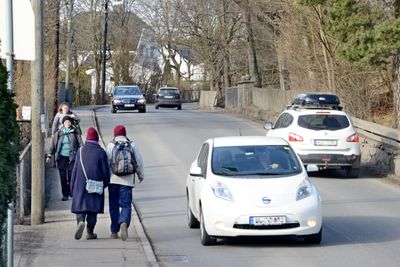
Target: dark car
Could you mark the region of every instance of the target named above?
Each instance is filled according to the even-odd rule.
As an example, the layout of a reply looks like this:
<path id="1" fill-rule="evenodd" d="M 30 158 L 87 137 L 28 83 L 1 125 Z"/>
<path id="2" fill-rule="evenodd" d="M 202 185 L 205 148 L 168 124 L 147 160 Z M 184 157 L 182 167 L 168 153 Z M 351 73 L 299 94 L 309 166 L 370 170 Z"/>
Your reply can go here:
<path id="1" fill-rule="evenodd" d="M 155 109 L 157 109 L 160 107 L 175 107 L 179 110 L 181 110 L 181 107 L 182 103 L 180 93 L 178 89 L 179 88 L 171 87 L 161 87 L 155 96 Z"/>
<path id="2" fill-rule="evenodd" d="M 119 110 L 137 110 L 141 113 L 146 113 L 146 103 L 145 94 L 143 94 L 139 86 L 135 85 L 126 85 L 124 86 L 119 86 L 115 87 L 112 94 L 111 107 L 111 113 L 115 113 Z"/>

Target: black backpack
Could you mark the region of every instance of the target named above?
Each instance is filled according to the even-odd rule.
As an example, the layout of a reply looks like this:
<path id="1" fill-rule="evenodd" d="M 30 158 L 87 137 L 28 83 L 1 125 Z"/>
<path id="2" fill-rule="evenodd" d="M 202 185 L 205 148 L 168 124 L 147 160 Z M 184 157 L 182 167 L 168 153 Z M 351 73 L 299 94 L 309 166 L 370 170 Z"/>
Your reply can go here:
<path id="1" fill-rule="evenodd" d="M 118 142 L 113 139 L 114 147 L 112 153 L 110 165 L 112 173 L 120 176 L 125 175 L 132 174 L 136 173 L 137 165 L 135 156 L 134 151 L 131 145 L 131 140 L 130 142 L 129 138 L 127 142 Z"/>

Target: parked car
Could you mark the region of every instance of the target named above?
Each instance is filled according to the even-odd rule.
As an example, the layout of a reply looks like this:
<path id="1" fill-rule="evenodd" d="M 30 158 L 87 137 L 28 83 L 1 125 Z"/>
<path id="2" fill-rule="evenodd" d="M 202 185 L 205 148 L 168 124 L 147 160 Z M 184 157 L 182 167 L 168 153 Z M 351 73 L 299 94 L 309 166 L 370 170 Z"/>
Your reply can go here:
<path id="1" fill-rule="evenodd" d="M 282 137 L 287 140 L 298 154 L 305 165 L 312 164 L 318 165 L 319 169 L 338 168 L 344 169 L 347 177 L 358 177 L 361 157 L 359 138 L 351 122 L 349 117 L 340 105 L 339 99 L 336 95 L 324 93 L 306 93 L 298 95 L 287 109 L 280 114 L 274 126 L 270 121 L 266 123 L 264 128 L 268 130 L 266 136 L 275 136 Z"/>
<path id="2" fill-rule="evenodd" d="M 157 109 L 160 107 L 175 107 L 179 110 L 181 110 L 182 104 L 181 96 L 179 91 L 178 88 L 172 87 L 160 87 L 155 96 L 155 109 Z"/>
<path id="3" fill-rule="evenodd" d="M 321 199 L 318 190 L 308 177 L 307 172 L 296 154 L 288 143 L 282 138 L 259 136 L 239 136 L 235 137 L 222 137 L 209 139 L 204 142 L 195 160 L 191 165 L 186 184 L 188 227 L 193 228 L 200 228 L 200 237 L 202 245 L 211 245 L 216 243 L 218 238 L 242 236 L 279 236 L 294 235 L 304 239 L 305 243 L 320 243 L 322 235 Z M 311 166 L 307 168 L 316 170 L 317 166 Z"/>
<path id="4" fill-rule="evenodd" d="M 112 97 L 111 104 L 111 113 L 115 113 L 119 110 L 137 110 L 141 113 L 146 113 L 146 103 L 145 94 L 143 94 L 139 86 L 135 85 L 124 85 L 122 86 L 116 86 L 113 91 L 113 92 L 110 96 Z"/>

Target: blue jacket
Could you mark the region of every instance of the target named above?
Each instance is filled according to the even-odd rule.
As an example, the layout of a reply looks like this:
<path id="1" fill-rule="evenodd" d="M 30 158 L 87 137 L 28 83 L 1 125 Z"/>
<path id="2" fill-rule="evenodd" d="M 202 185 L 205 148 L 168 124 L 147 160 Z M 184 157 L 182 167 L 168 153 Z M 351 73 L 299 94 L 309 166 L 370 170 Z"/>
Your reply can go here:
<path id="1" fill-rule="evenodd" d="M 71 208 L 71 212 L 76 213 L 83 212 L 104 213 L 104 193 L 100 195 L 95 193 L 89 194 L 86 190 L 86 180 L 80 160 L 80 153 L 78 149 L 72 173 L 71 186 L 71 191 L 73 195 Z M 106 152 L 101 148 L 99 144 L 86 141 L 84 146 L 82 148 L 82 158 L 86 173 L 89 179 L 103 181 L 105 188 L 110 184 L 110 171 Z"/>

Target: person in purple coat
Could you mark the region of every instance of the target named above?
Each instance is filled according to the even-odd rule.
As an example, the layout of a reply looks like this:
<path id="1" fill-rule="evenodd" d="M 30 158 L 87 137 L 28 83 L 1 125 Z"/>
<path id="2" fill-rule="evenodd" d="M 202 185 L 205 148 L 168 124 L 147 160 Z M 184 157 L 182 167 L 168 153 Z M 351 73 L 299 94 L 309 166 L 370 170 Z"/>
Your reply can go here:
<path id="1" fill-rule="evenodd" d="M 71 208 L 71 212 L 76 214 L 77 225 L 77 229 L 75 233 L 75 239 L 79 240 L 82 236 L 86 220 L 87 226 L 87 232 L 86 239 L 97 239 L 97 234 L 94 233 L 94 229 L 97 221 L 97 213 L 104 214 L 104 194 L 90 193 L 86 192 L 86 178 L 83 169 L 84 167 L 88 179 L 103 181 L 104 187 L 105 188 L 110 184 L 110 171 L 106 152 L 99 146 L 99 135 L 95 128 L 90 127 L 87 131 L 86 140 L 85 144 L 78 152 L 76 156 L 74 167 L 72 172 L 71 189 L 73 196 Z"/>

